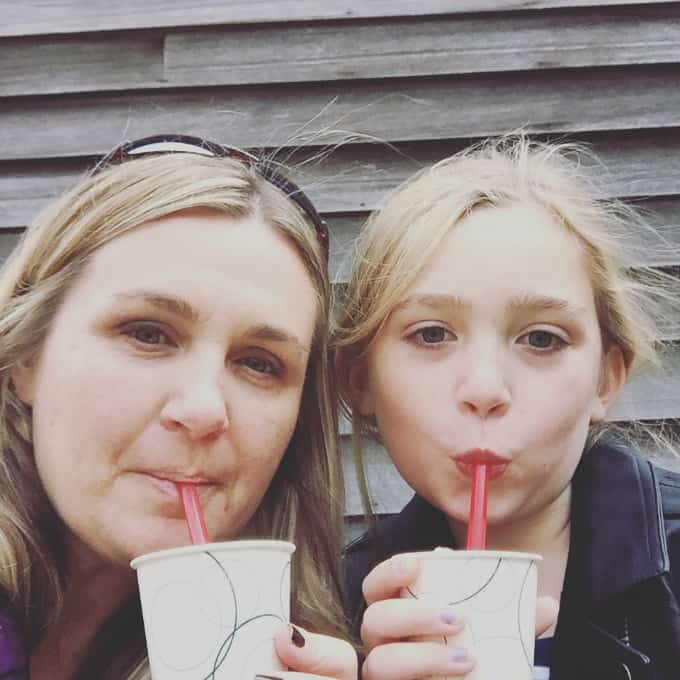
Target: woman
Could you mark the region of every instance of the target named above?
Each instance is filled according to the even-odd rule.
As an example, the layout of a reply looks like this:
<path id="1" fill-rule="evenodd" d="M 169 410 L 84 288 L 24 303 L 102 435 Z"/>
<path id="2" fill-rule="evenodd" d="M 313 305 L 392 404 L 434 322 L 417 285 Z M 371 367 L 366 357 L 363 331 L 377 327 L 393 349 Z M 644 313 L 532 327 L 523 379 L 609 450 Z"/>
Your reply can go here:
<path id="1" fill-rule="evenodd" d="M 170 136 L 140 140 L 118 148 L 34 222 L 4 268 L 0 279 L 1 441 L 0 579 L 6 600 L 0 654 L 8 658 L 7 677 L 58 680 L 68 678 L 149 678 L 135 578 L 128 562 L 137 555 L 190 542 L 175 483 L 187 480 L 196 483 L 212 541 L 249 537 L 280 538 L 294 543 L 292 621 L 315 632 L 283 630 L 275 643 L 283 664 L 297 671 L 348 680 L 356 675 L 354 655 L 348 644 L 327 636 L 343 635 L 337 567 L 342 501 L 326 331 L 329 298 L 326 227 L 302 191 L 268 166 L 240 151 L 193 138 Z"/>
<path id="2" fill-rule="evenodd" d="M 538 594 L 560 605 L 556 625 L 547 625 L 537 645 L 536 677 L 558 680 L 616 678 L 674 680 L 680 667 L 680 476 L 653 466 L 632 449 L 621 449 L 604 436 L 605 418 L 632 372 L 655 361 L 659 337 L 653 313 L 662 299 L 677 310 L 677 279 L 659 273 L 648 281 L 626 268 L 625 237 L 645 228 L 627 208 L 596 197 L 573 158 L 573 147 L 533 143 L 522 137 L 487 143 L 447 159 L 407 180 L 363 229 L 337 334 L 341 386 L 358 435 L 378 436 L 398 469 L 417 494 L 405 508 L 349 547 L 347 554 L 348 607 L 366 646 L 363 680 L 465 677 L 475 666 L 475 652 L 459 642 L 465 624 L 454 607 L 441 610 L 398 595 L 418 577 L 418 561 L 397 554 L 465 544 L 474 462 L 490 468 L 487 548 L 540 554 Z M 442 636 L 449 645 L 422 641 L 422 636 Z"/>

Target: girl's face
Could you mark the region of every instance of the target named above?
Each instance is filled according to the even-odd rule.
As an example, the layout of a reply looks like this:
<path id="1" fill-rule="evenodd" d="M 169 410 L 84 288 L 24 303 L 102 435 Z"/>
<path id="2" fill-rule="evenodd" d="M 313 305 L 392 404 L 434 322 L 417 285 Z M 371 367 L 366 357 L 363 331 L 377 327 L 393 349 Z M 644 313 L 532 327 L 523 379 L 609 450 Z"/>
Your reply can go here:
<path id="1" fill-rule="evenodd" d="M 515 204 L 502 207 L 480 207 L 456 225 L 393 312 L 370 346 L 364 363 L 353 367 L 350 381 L 361 414 L 374 416 L 389 453 L 408 484 L 455 522 L 467 522 L 471 483 L 471 461 L 485 457 L 494 461 L 489 490 L 489 522 L 499 524 L 529 516 L 563 497 L 583 450 L 589 424 L 602 418 L 619 389 L 625 373 L 619 351 L 603 352 L 592 287 L 577 240 L 546 211 L 536 206 Z"/>
<path id="2" fill-rule="evenodd" d="M 196 209 L 154 221 L 112 241 L 97 252 L 58 310 L 45 343 L 36 358 L 15 368 L 13 378 L 19 397 L 32 406 L 35 456 L 39 474 L 54 507 L 72 533 L 101 556 L 120 564 L 151 550 L 187 544 L 189 540 L 175 481 L 196 481 L 211 540 L 236 538 L 257 508 L 288 445 L 296 423 L 318 307 L 315 289 L 297 253 L 282 235 L 258 218 L 235 220 L 215 212 Z"/>

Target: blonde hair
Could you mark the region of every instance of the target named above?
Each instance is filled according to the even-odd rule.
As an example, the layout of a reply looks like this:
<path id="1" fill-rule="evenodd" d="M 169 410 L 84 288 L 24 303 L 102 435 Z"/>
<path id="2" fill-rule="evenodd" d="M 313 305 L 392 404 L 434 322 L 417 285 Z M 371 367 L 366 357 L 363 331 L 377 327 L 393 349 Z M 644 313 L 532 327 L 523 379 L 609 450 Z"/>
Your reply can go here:
<path id="1" fill-rule="evenodd" d="M 660 238 L 636 211 L 621 202 L 606 198 L 584 166 L 588 160 L 604 173 L 596 158 L 580 145 L 533 142 L 522 133 L 485 141 L 419 172 L 397 188 L 380 210 L 371 215 L 356 242 L 352 272 L 333 332 L 342 408 L 351 420 L 359 486 L 370 516 L 367 485 L 363 466 L 361 440 L 365 435 L 380 439 L 373 420 L 359 415 L 353 407 L 348 382 L 349 368 L 363 353 L 451 229 L 475 208 L 525 202 L 543 207 L 575 237 L 585 256 L 594 293 L 596 309 L 604 347 L 620 346 L 629 372 L 658 364 L 662 333 L 657 321 L 673 307 L 677 312 L 670 318 L 679 319 L 677 277 L 648 267 L 628 268 L 630 262 L 639 262 L 640 235 L 654 237 L 645 239 L 646 246 Z M 604 434 L 603 426 L 592 429 L 589 442 Z"/>
<path id="2" fill-rule="evenodd" d="M 298 545 L 293 560 L 292 618 L 318 632 L 339 635 L 345 631 L 340 604 L 339 556 L 341 543 L 343 492 L 337 445 L 337 418 L 334 406 L 334 378 L 328 362 L 328 318 L 330 302 L 330 287 L 324 255 L 312 225 L 297 205 L 250 167 L 238 161 L 184 153 L 149 156 L 106 167 L 86 177 L 36 219 L 0 273 L 0 514 L 0 586 L 7 591 L 19 612 L 29 644 L 34 644 L 59 610 L 65 575 L 59 536 L 61 525 L 44 493 L 34 463 L 31 432 L 31 412 L 15 395 L 9 374 L 16 363 L 36 352 L 47 335 L 55 312 L 94 252 L 110 241 L 144 223 L 183 210 L 208 207 L 235 219 L 256 214 L 284 234 L 297 248 L 318 294 L 318 316 L 298 420 L 289 446 L 265 496 L 248 527 L 248 535 L 290 540 Z M 132 679 L 150 678 L 144 658 L 123 676 Z M 137 627 L 143 644 L 143 633 L 140 620 Z M 109 677 L 101 667 L 99 677 Z"/>

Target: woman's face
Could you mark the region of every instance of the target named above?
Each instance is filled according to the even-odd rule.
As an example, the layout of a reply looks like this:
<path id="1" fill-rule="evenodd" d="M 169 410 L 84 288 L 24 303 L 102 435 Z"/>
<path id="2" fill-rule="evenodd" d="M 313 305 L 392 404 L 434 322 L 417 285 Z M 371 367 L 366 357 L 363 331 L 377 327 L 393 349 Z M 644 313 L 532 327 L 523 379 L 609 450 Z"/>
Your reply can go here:
<path id="1" fill-rule="evenodd" d="M 235 220 L 211 211 L 188 211 L 154 221 L 112 241 L 97 251 L 80 279 L 67 294 L 38 356 L 15 369 L 13 377 L 19 397 L 32 406 L 35 455 L 39 475 L 58 514 L 76 537 L 105 558 L 121 563 L 149 551 L 186 544 L 190 541 L 174 481 L 196 481 L 211 540 L 236 538 L 257 508 L 288 445 L 296 423 L 318 307 L 316 292 L 301 260 L 285 237 L 258 218 Z"/>
<path id="2" fill-rule="evenodd" d="M 517 205 L 478 208 L 456 225 L 395 309 L 369 348 L 365 363 L 354 368 L 351 380 L 359 410 L 365 415 L 374 415 L 387 448 L 404 478 L 416 491 L 445 512 L 454 524 L 467 522 L 473 460 L 495 460 L 489 490 L 489 521 L 497 524 L 529 516 L 564 498 L 584 445 L 590 423 L 603 417 L 625 373 L 618 351 L 604 356 L 592 289 L 582 253 L 574 236 L 539 206 Z"/>

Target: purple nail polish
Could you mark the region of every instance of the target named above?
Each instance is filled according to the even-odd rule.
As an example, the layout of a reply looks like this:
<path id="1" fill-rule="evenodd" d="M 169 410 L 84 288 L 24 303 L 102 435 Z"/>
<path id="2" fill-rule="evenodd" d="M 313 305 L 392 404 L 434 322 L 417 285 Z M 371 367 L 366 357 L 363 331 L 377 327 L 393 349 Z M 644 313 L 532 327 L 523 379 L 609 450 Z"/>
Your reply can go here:
<path id="1" fill-rule="evenodd" d="M 469 656 L 468 652 L 465 648 L 457 646 L 452 646 L 449 651 L 449 657 L 452 661 L 457 662 L 461 662 L 469 660 Z"/>
<path id="2" fill-rule="evenodd" d="M 440 618 L 442 622 L 448 625 L 452 625 L 457 623 L 458 619 L 451 611 L 445 610 L 440 614 Z"/>

